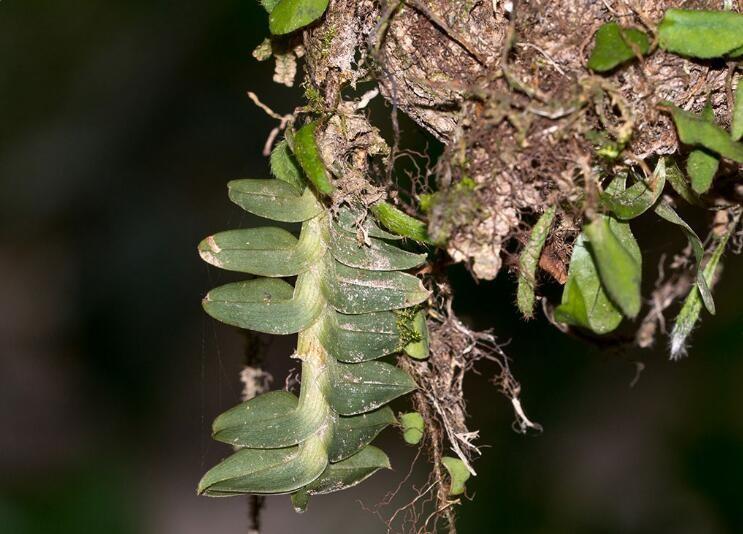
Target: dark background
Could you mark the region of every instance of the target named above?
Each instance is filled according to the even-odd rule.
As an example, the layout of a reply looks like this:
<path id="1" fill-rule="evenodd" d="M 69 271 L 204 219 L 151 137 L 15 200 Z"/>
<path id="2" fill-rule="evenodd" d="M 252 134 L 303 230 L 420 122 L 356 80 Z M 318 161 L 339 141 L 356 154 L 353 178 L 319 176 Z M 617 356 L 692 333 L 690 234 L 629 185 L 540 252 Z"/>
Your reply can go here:
<path id="1" fill-rule="evenodd" d="M 259 152 L 274 122 L 250 103 L 244 92 L 250 88 L 281 114 L 290 111 L 301 100 L 301 92 L 271 83 L 272 65 L 255 62 L 249 53 L 268 33 L 265 12 L 252 0 L 167 1 L 3 0 L 0 6 L 0 533 L 86 533 L 225 534 L 246 532 L 246 500 L 195 497 L 195 486 L 202 473 L 230 451 L 208 438 L 212 417 L 238 400 L 240 387 L 236 377 L 246 342 L 242 335 L 207 318 L 200 308 L 200 297 L 225 277 L 197 259 L 196 243 L 210 233 L 251 223 L 227 200 L 225 182 L 236 177 L 267 177 L 267 164 Z M 485 365 L 467 383 L 472 425 L 481 429 L 485 455 L 467 489 L 476 498 L 460 508 L 461 533 L 735 533 L 743 531 L 740 482 L 743 478 L 743 308 L 740 258 L 731 258 L 716 293 L 719 314 L 696 332 L 691 357 L 677 364 L 667 362 L 664 351 L 625 354 L 601 351 L 557 332 L 543 321 L 523 324 L 512 309 L 514 287 L 508 275 L 477 287 L 460 267 L 453 270 L 459 312 L 476 328 L 491 328 L 508 346 L 528 414 L 546 427 L 541 437 L 525 437 L 511 432 L 512 408 L 487 381 L 494 371 Z M 382 524 L 356 502 L 373 505 L 400 480 L 414 454 L 391 429 L 381 438 L 396 468 L 351 491 L 314 499 L 304 517 L 292 513 L 287 497 L 270 498 L 264 516 L 264 533 L 384 532 Z M 681 248 L 685 240 L 676 229 L 648 225 L 636 232 L 649 255 Z M 270 345 L 270 369 L 283 384 L 292 340 L 279 338 Z M 638 383 L 630 388 L 638 359 L 647 365 Z M 653 261 L 647 261 L 646 278 L 653 279 Z"/>

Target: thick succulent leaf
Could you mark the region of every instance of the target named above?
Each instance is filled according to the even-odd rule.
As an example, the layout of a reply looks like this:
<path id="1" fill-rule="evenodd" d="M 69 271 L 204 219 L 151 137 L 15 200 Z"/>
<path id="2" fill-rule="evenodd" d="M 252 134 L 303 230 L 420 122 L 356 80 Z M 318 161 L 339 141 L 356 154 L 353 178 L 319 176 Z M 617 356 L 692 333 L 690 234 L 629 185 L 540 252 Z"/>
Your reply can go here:
<path id="1" fill-rule="evenodd" d="M 688 203 L 697 206 L 701 206 L 701 203 L 698 197 L 691 188 L 689 183 L 684 175 L 675 162 L 672 162 L 667 168 L 666 174 L 667 180 L 671 185 L 674 190 L 680 196 Z"/>
<path id="2" fill-rule="evenodd" d="M 696 275 L 697 285 L 706 308 L 711 314 L 715 314 L 715 307 L 713 298 L 704 276 L 703 276 L 701 263 L 704 255 L 704 249 L 701 240 L 692 228 L 674 211 L 672 207 L 665 202 L 660 202 L 655 209 L 655 213 L 667 221 L 677 225 L 682 229 L 688 240 L 694 254 L 696 262 Z"/>
<path id="3" fill-rule="evenodd" d="M 564 287 L 561 304 L 555 309 L 554 316 L 557 321 L 589 329 L 598 334 L 604 334 L 612 331 L 618 326 L 622 319 L 622 314 L 609 299 L 601 284 L 595 263 L 585 244 L 586 239 L 584 234 L 580 234 L 574 245 L 569 268 L 568 279 Z"/>
<path id="4" fill-rule="evenodd" d="M 739 141 L 743 136 L 743 77 L 739 77 L 735 92 L 732 123 L 731 130 L 731 139 L 734 141 Z"/>
<path id="5" fill-rule="evenodd" d="M 412 333 L 418 341 L 412 341 L 404 347 L 405 353 L 411 357 L 420 360 L 428 358 L 429 354 L 429 335 L 426 317 L 426 312 L 423 310 L 419 310 L 412 319 Z"/>
<path id="6" fill-rule="evenodd" d="M 659 44 L 661 48 L 681 55 L 700 58 L 714 58 L 723 56 L 730 53 L 743 46 L 743 15 L 729 11 L 715 11 L 668 9 L 658 28 Z"/>
<path id="7" fill-rule="evenodd" d="M 281 180 L 273 179 L 246 179 L 233 181 L 228 184 L 230 199 L 245 210 L 256 215 L 281 222 L 302 222 L 317 216 L 323 211 L 323 207 L 317 200 L 313 192 L 308 188 L 299 196 L 293 186 Z"/>
<path id="8" fill-rule="evenodd" d="M 334 261 L 330 258 L 326 258 L 326 275 L 323 281 L 325 295 L 329 303 L 339 312 L 350 314 L 358 314 L 398 309 L 413 306 L 427 300 L 429 293 L 417 277 L 401 272 L 378 272 L 358 269 L 346 266 Z"/>
<path id="9" fill-rule="evenodd" d="M 672 114 L 681 142 L 690 145 L 699 145 L 712 152 L 739 163 L 743 163 L 743 143 L 733 141 L 726 131 L 710 121 L 672 105 L 666 105 Z"/>
<path id="10" fill-rule="evenodd" d="M 543 248 L 553 223 L 556 212 L 556 207 L 552 206 L 546 209 L 532 229 L 529 240 L 520 255 L 519 262 L 519 273 L 517 295 L 517 305 L 524 318 L 529 319 L 533 317 L 533 311 L 535 300 L 536 271 Z"/>
<path id="11" fill-rule="evenodd" d="M 328 6 L 329 0 L 280 0 L 273 8 L 270 13 L 269 20 L 269 28 L 272 34 L 277 35 L 281 35 L 291 33 L 310 24 L 322 16 Z"/>
<path id="12" fill-rule="evenodd" d="M 378 202 L 371 207 L 372 212 L 385 227 L 391 231 L 401 236 L 408 237 L 423 243 L 432 243 L 428 232 L 427 225 L 423 222 L 406 214 L 394 206 L 386 202 Z"/>
<path id="13" fill-rule="evenodd" d="M 384 271 L 407 270 L 423 264 L 426 260 L 426 254 L 417 254 L 405 251 L 394 245 L 385 242 L 379 239 L 369 237 L 365 243 L 360 241 L 354 236 L 344 231 L 332 228 L 330 232 L 329 240 L 330 250 L 334 258 L 345 265 L 362 269 L 378 271 Z"/>
<path id="14" fill-rule="evenodd" d="M 647 54 L 649 47 L 649 40 L 647 35 L 642 31 L 632 28 L 623 28 L 613 21 L 602 25 L 595 35 L 595 45 L 588 62 L 588 68 L 598 72 L 608 71 L 625 62 L 637 57 L 637 51 L 641 54 Z"/>
<path id="15" fill-rule="evenodd" d="M 341 230 L 346 232 L 354 236 L 362 235 L 387 240 L 401 240 L 402 236 L 382 230 L 366 212 L 359 212 L 346 208 L 342 208 L 336 216 L 335 226 Z"/>
<path id="16" fill-rule="evenodd" d="M 306 176 L 319 192 L 325 195 L 331 195 L 336 188 L 331 182 L 330 176 L 321 157 L 315 138 L 315 133 L 318 122 L 310 122 L 298 130 L 294 137 L 294 153 Z"/>
<path id="17" fill-rule="evenodd" d="M 345 459 L 355 454 L 371 442 L 385 427 L 396 422 L 393 412 L 387 405 L 374 411 L 360 415 L 345 417 L 338 417 L 333 438 L 328 450 L 328 455 L 331 462 L 337 462 Z"/>
<path id="18" fill-rule="evenodd" d="M 309 484 L 318 478 L 327 467 L 328 463 L 323 441 L 316 436 L 300 445 L 284 449 L 241 449 L 207 472 L 199 483 L 198 493 L 211 496 L 227 496 L 239 494 L 276 494 L 293 492 Z"/>
<path id="19" fill-rule="evenodd" d="M 424 430 L 424 420 L 420 413 L 416 412 L 411 412 L 400 415 L 400 421 L 403 432 L 403 436 L 406 443 L 414 445 L 419 443 L 423 436 Z"/>
<path id="20" fill-rule="evenodd" d="M 392 365 L 383 362 L 371 361 L 357 364 L 335 363 L 333 367 L 329 401 L 334 410 L 342 415 L 356 415 L 374 410 L 396 398 L 412 391 L 416 388 L 416 384 L 407 373 Z"/>
<path id="21" fill-rule="evenodd" d="M 298 444 L 307 439 L 326 423 L 329 413 L 322 407 L 298 402 L 294 395 L 285 391 L 272 391 L 258 396 L 235 407 L 220 415 L 213 423 L 213 439 L 235 446 L 253 448 L 283 448 Z"/>
<path id="22" fill-rule="evenodd" d="M 270 165 L 272 174 L 278 179 L 283 181 L 294 187 L 297 194 L 301 194 L 305 188 L 305 181 L 303 177 L 301 168 L 295 159 L 286 140 L 283 140 L 276 145 L 271 154 L 270 159 Z"/>
<path id="23" fill-rule="evenodd" d="M 349 315 L 336 312 L 325 316 L 322 341 L 325 348 L 331 355 L 341 362 L 358 363 L 375 359 L 399 351 L 401 347 L 400 333 L 397 326 L 397 318 L 393 312 L 386 311 L 367 314 Z"/>
<path id="24" fill-rule="evenodd" d="M 306 225 L 299 240 L 289 232 L 283 229 L 272 227 L 264 227 L 227 231 L 211 236 L 200 243 L 199 250 L 201 257 L 210 264 L 228 270 L 270 277 L 294 276 L 307 270 L 322 257 L 324 250 L 319 233 L 308 231 Z"/>
<path id="25" fill-rule="evenodd" d="M 348 489 L 360 483 L 381 469 L 391 469 L 387 455 L 381 450 L 373 446 L 366 446 L 356 454 L 344 460 L 329 465 L 319 478 L 306 487 L 306 491 L 310 494 L 325 494 Z"/>
<path id="26" fill-rule="evenodd" d="M 449 473 L 450 479 L 450 484 L 449 495 L 454 496 L 464 493 L 465 489 L 465 482 L 469 479 L 471 474 L 467 467 L 461 459 L 446 456 L 442 458 L 442 463 Z"/>
<path id="27" fill-rule="evenodd" d="M 641 289 L 641 252 L 627 222 L 623 223 L 606 216 L 600 216 L 584 227 L 584 232 L 589 241 L 590 250 L 599 274 L 600 281 L 613 302 L 621 309 L 625 316 L 633 319 L 638 314 L 642 304 Z"/>
<path id="28" fill-rule="evenodd" d="M 208 293 L 203 302 L 204 310 L 215 319 L 234 326 L 266 333 L 279 334 L 289 334 L 299 332 L 313 323 L 323 309 L 324 302 L 319 292 L 319 284 L 298 284 L 302 290 L 295 292 L 293 287 L 284 280 L 262 278 L 220 286 Z M 304 277 L 311 273 L 303 273 L 300 277 Z"/>
<path id="29" fill-rule="evenodd" d="M 639 216 L 656 203 L 662 192 L 666 181 L 666 171 L 664 159 L 661 159 L 651 178 L 647 181 L 639 181 L 628 188 L 624 189 L 625 177 L 618 177 L 613 180 L 610 188 L 601 195 L 602 202 L 618 219 L 629 220 Z"/>

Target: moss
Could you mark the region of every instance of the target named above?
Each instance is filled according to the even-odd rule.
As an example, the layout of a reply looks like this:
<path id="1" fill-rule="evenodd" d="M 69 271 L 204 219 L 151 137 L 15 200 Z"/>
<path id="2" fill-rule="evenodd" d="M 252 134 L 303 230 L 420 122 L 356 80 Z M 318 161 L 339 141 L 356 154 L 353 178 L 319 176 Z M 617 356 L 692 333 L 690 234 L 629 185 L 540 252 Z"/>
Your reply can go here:
<path id="1" fill-rule="evenodd" d="M 446 243 L 456 227 L 471 222 L 475 214 L 479 211 L 480 203 L 476 190 L 477 182 L 465 175 L 461 180 L 447 190 L 421 196 L 420 201 L 421 209 L 428 214 L 431 222 L 429 226 L 429 233 L 434 244 L 441 246 Z"/>

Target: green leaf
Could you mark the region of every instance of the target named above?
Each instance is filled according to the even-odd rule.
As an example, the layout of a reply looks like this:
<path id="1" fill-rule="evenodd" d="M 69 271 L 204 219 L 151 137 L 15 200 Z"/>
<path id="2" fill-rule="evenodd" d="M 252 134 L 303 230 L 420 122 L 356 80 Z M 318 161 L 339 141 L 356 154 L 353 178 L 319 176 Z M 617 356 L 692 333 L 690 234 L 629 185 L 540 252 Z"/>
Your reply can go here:
<path id="1" fill-rule="evenodd" d="M 309 405 L 305 402 L 297 402 L 296 397 L 289 392 L 281 391 L 273 391 L 253 398 L 221 414 L 213 423 L 213 439 L 235 446 L 253 448 L 283 448 L 298 444 L 306 440 L 322 426 L 331 414 L 316 405 Z M 302 387 L 313 387 L 304 383 Z"/>
<path id="2" fill-rule="evenodd" d="M 263 6 L 268 13 L 271 13 L 276 6 L 279 2 L 281 0 L 260 0 L 261 5 Z"/>
<path id="3" fill-rule="evenodd" d="M 673 162 L 667 167 L 666 176 L 667 180 L 671 185 L 674 190 L 678 194 L 688 203 L 696 206 L 700 206 L 702 205 L 699 199 L 690 186 L 686 178 L 675 162 Z"/>
<path id="4" fill-rule="evenodd" d="M 215 266 L 227 270 L 271 277 L 294 276 L 307 270 L 322 257 L 324 250 L 319 233 L 304 229 L 299 240 L 286 230 L 273 227 L 261 227 L 223 232 L 209 237 L 200 243 L 199 250 L 202 259 Z"/>
<path id="5" fill-rule="evenodd" d="M 638 181 L 628 188 L 624 189 L 625 177 L 614 178 L 610 187 L 601 194 L 601 201 L 612 213 L 615 217 L 621 220 L 628 220 L 638 217 L 656 203 L 662 192 L 666 181 L 665 159 L 661 158 L 651 178 L 647 181 Z"/>
<path id="6" fill-rule="evenodd" d="M 276 178 L 285 182 L 294 187 L 298 195 L 305 190 L 305 183 L 301 169 L 296 161 L 286 140 L 283 140 L 276 145 L 271 154 L 270 159 L 271 172 Z"/>
<path id="7" fill-rule="evenodd" d="M 734 51 L 743 45 L 743 15 L 728 11 L 715 11 L 668 9 L 658 28 L 659 46 L 665 50 L 685 56 L 701 58 L 712 58 L 721 57 Z"/>
<path id="8" fill-rule="evenodd" d="M 517 304 L 522 316 L 526 319 L 532 318 L 535 299 L 536 271 L 542 251 L 555 217 L 556 207 L 551 205 L 541 216 L 532 229 L 529 240 L 519 258 L 519 273 L 517 295 Z"/>
<path id="9" fill-rule="evenodd" d="M 595 35 L 595 45 L 588 62 L 588 67 L 593 70 L 599 72 L 609 71 L 620 64 L 637 57 L 635 49 L 644 56 L 649 51 L 649 40 L 645 32 L 632 28 L 623 28 L 613 21 L 602 25 Z"/>
<path id="10" fill-rule="evenodd" d="M 323 309 L 324 301 L 319 292 L 319 284 L 298 284 L 303 290 L 295 293 L 294 288 L 284 280 L 260 278 L 247 281 L 229 284 L 217 288 L 208 293 L 203 302 L 204 310 L 215 319 L 234 326 L 266 333 L 279 334 L 292 334 L 304 329 L 313 323 Z M 303 273 L 300 278 L 310 275 L 314 277 L 314 273 Z"/>
<path id="11" fill-rule="evenodd" d="M 731 139 L 734 141 L 739 141 L 743 136 L 743 77 L 739 77 L 735 92 L 732 124 L 731 129 Z"/>
<path id="12" fill-rule="evenodd" d="M 401 240 L 402 236 L 384 231 L 374 222 L 373 218 L 367 215 L 368 212 L 343 208 L 337 213 L 336 226 L 342 230 L 354 236 L 358 236 L 359 234 L 386 240 Z"/>
<path id="13" fill-rule="evenodd" d="M 428 358 L 429 354 L 429 336 L 426 318 L 426 312 L 423 310 L 419 310 L 412 319 L 412 327 L 413 333 L 418 339 L 418 341 L 414 341 L 407 344 L 404 348 L 405 352 L 412 358 L 420 360 Z"/>
<path id="14" fill-rule="evenodd" d="M 290 498 L 292 503 L 293 508 L 296 513 L 304 513 L 308 506 L 310 495 L 305 489 L 301 489 L 291 494 Z"/>
<path id="15" fill-rule="evenodd" d="M 272 34 L 277 35 L 287 34 L 295 31 L 310 24 L 322 16 L 327 8 L 329 0 L 280 0 L 270 13 L 269 20 L 269 28 Z"/>
<path id="16" fill-rule="evenodd" d="M 328 465 L 327 456 L 321 439 L 314 437 L 300 445 L 283 449 L 242 449 L 233 454 L 206 473 L 199 484 L 197 493 L 210 496 L 226 496 L 249 493 L 256 494 L 276 494 L 293 492 L 309 484 L 318 478 Z"/>
<path id="17" fill-rule="evenodd" d="M 692 150 L 688 157 L 686 168 L 691 181 L 692 188 L 696 194 L 705 194 L 710 188 L 719 166 L 720 160 L 715 156 L 702 149 Z"/>
<path id="18" fill-rule="evenodd" d="M 371 361 L 357 364 L 336 363 L 333 368 L 332 385 L 329 402 L 335 411 L 342 415 L 356 415 L 374 410 L 396 398 L 412 391 L 416 388 L 416 384 L 407 373 L 392 365 L 382 362 Z"/>
<path id="19" fill-rule="evenodd" d="M 715 315 L 715 306 L 711 292 L 703 275 L 701 265 L 704 254 L 704 249 L 701 240 L 691 227 L 682 219 L 678 215 L 666 202 L 661 202 L 656 206 L 655 211 L 656 214 L 667 221 L 677 225 L 682 229 L 688 240 L 694 254 L 696 262 L 696 281 L 704 303 L 706 308 L 711 314 Z"/>
<path id="20" fill-rule="evenodd" d="M 337 260 L 345 265 L 362 269 L 380 271 L 407 270 L 422 265 L 426 260 L 426 255 L 408 252 L 398 247 L 375 238 L 369 237 L 366 243 L 358 241 L 357 237 L 331 226 L 329 241 L 331 253 Z"/>
<path id="21" fill-rule="evenodd" d="M 670 356 L 672 360 L 677 360 L 685 355 L 687 350 L 687 340 L 699 318 L 702 307 L 702 296 L 698 285 L 692 288 L 683 305 L 675 321 L 671 336 L 671 352 Z M 707 286 L 711 285 L 721 258 L 730 237 L 737 225 L 741 215 L 737 215 L 723 236 L 719 238 L 716 246 L 702 273 Z"/>
<path id="22" fill-rule="evenodd" d="M 675 122 L 679 137 L 682 142 L 689 145 L 699 145 L 715 153 L 739 163 L 743 163 L 743 143 L 734 142 L 726 131 L 709 121 L 692 113 L 687 112 L 673 105 L 665 104 Z"/>
<path id="23" fill-rule="evenodd" d="M 331 314 L 327 314 L 324 321 L 322 335 L 322 342 L 328 352 L 339 361 L 349 363 L 358 363 L 375 359 L 397 352 L 401 349 L 400 333 L 397 326 L 397 319 L 393 312 L 385 311 L 375 313 L 351 315 L 336 312 Z"/>
<path id="24" fill-rule="evenodd" d="M 628 318 L 634 318 L 638 314 L 642 304 L 641 291 L 641 252 L 627 223 L 623 223 L 607 216 L 600 216 L 584 227 L 583 231 L 588 239 L 591 253 L 597 268 L 602 285 L 612 300 Z"/>
<path id="25" fill-rule="evenodd" d="M 424 429 L 424 421 L 419 412 L 410 412 L 400 415 L 400 422 L 402 427 L 404 440 L 409 444 L 414 445 L 419 443 L 423 437 Z"/>
<path id="26" fill-rule="evenodd" d="M 294 187 L 281 180 L 273 179 L 264 180 L 256 179 L 235 180 L 228 184 L 230 199 L 245 210 L 256 215 L 281 222 L 302 222 L 317 216 L 323 211 L 323 206 L 319 203 L 310 189 L 305 189 L 301 196 L 296 193 Z"/>
<path id="27" fill-rule="evenodd" d="M 306 176 L 319 192 L 325 195 L 331 195 L 335 190 L 335 186 L 331 183 L 329 174 L 322 159 L 316 143 L 315 134 L 318 123 L 314 121 L 305 125 L 297 131 L 294 137 L 294 155 L 304 171 Z"/>
<path id="28" fill-rule="evenodd" d="M 396 234 L 416 240 L 425 243 L 431 243 L 426 224 L 418 219 L 411 217 L 392 205 L 386 202 L 378 202 L 371 207 L 372 212 L 385 227 Z"/>
<path id="29" fill-rule="evenodd" d="M 622 314 L 609 299 L 603 288 L 599 279 L 598 271 L 593 258 L 586 247 L 586 239 L 585 234 L 581 233 L 575 242 L 569 268 L 568 279 L 564 287 L 561 304 L 555 309 L 554 316 L 557 321 L 580 327 L 586 328 L 598 334 L 605 334 L 615 329 L 622 320 Z"/>
<path id="30" fill-rule="evenodd" d="M 454 496 L 464 493 L 466 481 L 470 478 L 470 473 L 467 467 L 461 459 L 446 456 L 442 458 L 442 462 L 449 474 L 451 482 L 450 484 L 449 495 Z"/>
<path id="31" fill-rule="evenodd" d="M 328 450 L 330 462 L 337 462 L 345 459 L 355 454 L 370 443 L 386 426 L 397 422 L 390 407 L 386 406 L 374 411 L 360 415 L 345 417 L 339 417 L 333 438 Z"/>
<path id="32" fill-rule="evenodd" d="M 339 462 L 330 464 L 319 478 L 306 487 L 307 492 L 312 495 L 330 493 L 347 489 L 357 485 L 371 476 L 378 470 L 391 468 L 387 455 L 381 450 L 373 446 L 367 446 L 353 456 Z"/>
<path id="33" fill-rule="evenodd" d="M 329 303 L 339 312 L 349 314 L 358 314 L 406 308 L 424 302 L 429 297 L 429 293 L 418 278 L 409 274 L 400 272 L 379 272 L 358 269 L 346 266 L 329 259 L 326 263 L 326 275 L 323 280 L 323 291 Z"/>

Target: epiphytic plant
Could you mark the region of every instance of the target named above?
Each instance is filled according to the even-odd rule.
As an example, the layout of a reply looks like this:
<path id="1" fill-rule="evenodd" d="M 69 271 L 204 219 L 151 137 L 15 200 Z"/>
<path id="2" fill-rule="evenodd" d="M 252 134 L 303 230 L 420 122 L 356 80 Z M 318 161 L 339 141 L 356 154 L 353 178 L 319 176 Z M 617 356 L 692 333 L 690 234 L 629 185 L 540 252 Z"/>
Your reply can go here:
<path id="1" fill-rule="evenodd" d="M 389 468 L 388 457 L 370 443 L 382 429 L 396 420 L 386 403 L 415 389 L 415 383 L 406 372 L 377 359 L 404 350 L 423 358 L 420 347 L 426 345 L 425 321 L 416 320 L 416 308 L 427 300 L 429 293 L 415 276 L 402 272 L 425 263 L 426 255 L 405 251 L 394 244 L 401 238 L 383 230 L 370 219 L 346 206 L 334 212 L 323 206 L 318 187 L 305 183 L 303 171 L 296 163 L 284 141 L 275 150 L 271 162 L 276 179 L 232 181 L 228 186 L 230 199 L 250 213 L 286 223 L 302 223 L 299 238 L 279 227 L 266 227 L 227 231 L 209 237 L 199 245 L 202 258 L 216 267 L 260 276 L 251 280 L 226 285 L 211 291 L 204 300 L 204 309 L 216 319 L 237 327 L 273 334 L 299 334 L 294 357 L 302 361 L 301 390 L 298 400 L 290 391 L 272 391 L 245 402 L 220 415 L 213 424 L 213 437 L 239 450 L 208 472 L 199 485 L 199 493 L 211 496 L 290 493 L 296 509 L 304 509 L 309 495 L 338 491 L 357 484 L 381 468 Z M 295 135 L 295 152 L 309 175 L 320 173 L 309 155 L 315 147 L 310 125 Z M 297 276 L 294 287 L 280 278 Z"/>

